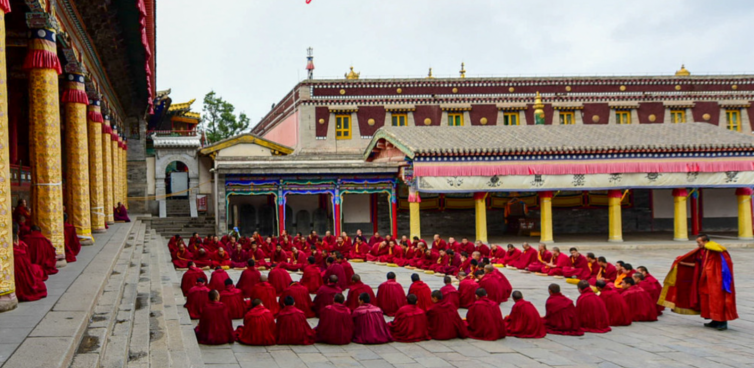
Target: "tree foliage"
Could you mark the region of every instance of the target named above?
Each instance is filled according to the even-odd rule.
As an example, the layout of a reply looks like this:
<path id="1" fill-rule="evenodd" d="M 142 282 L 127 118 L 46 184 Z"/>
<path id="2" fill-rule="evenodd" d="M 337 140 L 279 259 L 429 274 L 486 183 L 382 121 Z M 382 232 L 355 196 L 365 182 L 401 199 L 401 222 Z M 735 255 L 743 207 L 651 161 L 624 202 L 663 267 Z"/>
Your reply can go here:
<path id="1" fill-rule="evenodd" d="M 250 121 L 246 114 L 242 112 L 238 115 L 234 114 L 235 107 L 214 92 L 215 91 L 211 91 L 205 95 L 203 102 L 203 109 L 202 124 L 208 141 L 213 143 L 237 135 L 249 129 Z"/>

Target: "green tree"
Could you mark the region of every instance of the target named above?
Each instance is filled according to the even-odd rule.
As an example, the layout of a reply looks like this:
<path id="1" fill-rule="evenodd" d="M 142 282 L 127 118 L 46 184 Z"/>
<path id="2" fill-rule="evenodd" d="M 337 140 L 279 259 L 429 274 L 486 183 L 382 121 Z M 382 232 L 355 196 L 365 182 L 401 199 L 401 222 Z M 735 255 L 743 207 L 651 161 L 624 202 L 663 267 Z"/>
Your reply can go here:
<path id="1" fill-rule="evenodd" d="M 250 121 L 246 114 L 242 112 L 238 116 L 234 113 L 235 107 L 214 92 L 215 91 L 211 91 L 205 95 L 203 102 L 203 109 L 202 124 L 208 141 L 212 143 L 234 136 L 245 131 L 249 128 Z"/>

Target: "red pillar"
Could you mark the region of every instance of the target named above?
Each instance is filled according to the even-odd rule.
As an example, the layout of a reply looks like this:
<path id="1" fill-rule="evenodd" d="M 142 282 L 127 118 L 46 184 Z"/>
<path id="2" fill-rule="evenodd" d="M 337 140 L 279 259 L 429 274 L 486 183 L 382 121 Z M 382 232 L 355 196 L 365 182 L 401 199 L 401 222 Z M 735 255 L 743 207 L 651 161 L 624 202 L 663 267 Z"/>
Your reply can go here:
<path id="1" fill-rule="evenodd" d="M 393 237 L 394 238 L 399 238 L 398 234 L 397 223 L 397 215 L 398 211 L 397 200 L 396 196 L 389 196 L 389 198 L 391 206 L 391 229 Z"/>
<path id="2" fill-rule="evenodd" d="M 700 221 L 699 201 L 698 188 L 691 196 L 690 211 L 691 209 L 691 235 L 695 236 L 699 234 L 701 230 Z"/>

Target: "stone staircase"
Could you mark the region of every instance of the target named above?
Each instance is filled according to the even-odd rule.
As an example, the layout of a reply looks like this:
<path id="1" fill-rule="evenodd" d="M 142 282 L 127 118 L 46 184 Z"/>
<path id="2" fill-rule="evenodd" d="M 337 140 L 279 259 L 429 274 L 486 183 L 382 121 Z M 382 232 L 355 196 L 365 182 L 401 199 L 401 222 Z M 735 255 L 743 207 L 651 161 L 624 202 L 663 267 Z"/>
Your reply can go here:
<path id="1" fill-rule="evenodd" d="M 167 216 L 172 217 L 179 217 L 183 216 L 187 217 L 190 216 L 190 208 L 189 199 L 168 199 L 166 203 Z"/>
<path id="2" fill-rule="evenodd" d="M 156 218 L 154 217 L 142 219 L 151 225 L 151 229 L 155 230 L 161 235 L 168 238 L 178 234 L 187 239 L 195 232 L 199 233 L 203 237 L 214 234 L 215 232 L 215 221 L 214 217 L 209 217 L 201 216 L 196 218 L 187 217 L 178 217 Z"/>

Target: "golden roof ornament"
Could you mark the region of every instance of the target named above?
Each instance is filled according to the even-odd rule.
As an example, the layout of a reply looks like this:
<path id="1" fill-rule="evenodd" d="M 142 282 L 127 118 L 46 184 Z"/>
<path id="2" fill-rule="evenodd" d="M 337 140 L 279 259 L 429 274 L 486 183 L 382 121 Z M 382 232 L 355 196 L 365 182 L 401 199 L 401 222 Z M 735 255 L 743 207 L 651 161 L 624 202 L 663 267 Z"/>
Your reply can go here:
<path id="1" fill-rule="evenodd" d="M 432 68 L 430 67 L 429 69 L 428 76 L 425 78 L 430 79 L 434 79 L 434 76 L 432 74 Z"/>
<path id="2" fill-rule="evenodd" d="M 461 66 L 461 70 L 459 71 L 460 75 L 460 78 L 465 78 L 466 71 L 465 68 L 465 64 L 462 62 Z"/>
<path id="3" fill-rule="evenodd" d="M 354 72 L 353 67 L 352 65 L 349 72 L 345 74 L 345 78 L 349 80 L 352 80 L 359 79 L 360 75 L 360 73 L 358 73 Z"/>
<path id="4" fill-rule="evenodd" d="M 682 64 L 681 69 L 675 72 L 675 76 L 690 76 L 690 72 L 684 67 L 686 66 Z"/>

